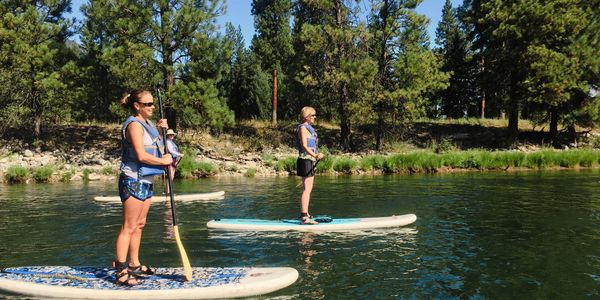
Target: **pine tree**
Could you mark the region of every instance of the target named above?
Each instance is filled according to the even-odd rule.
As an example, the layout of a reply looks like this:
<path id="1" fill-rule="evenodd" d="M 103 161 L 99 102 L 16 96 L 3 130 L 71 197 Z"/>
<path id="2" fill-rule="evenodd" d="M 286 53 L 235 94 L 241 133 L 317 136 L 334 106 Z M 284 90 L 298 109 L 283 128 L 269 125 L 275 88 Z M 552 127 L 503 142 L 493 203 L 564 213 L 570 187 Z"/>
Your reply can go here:
<path id="1" fill-rule="evenodd" d="M 180 121 L 183 126 L 208 126 L 218 130 L 224 126 L 233 124 L 233 115 L 226 105 L 226 98 L 220 95 L 219 80 L 223 79 L 220 61 L 225 61 L 227 55 L 220 51 L 222 44 L 219 38 L 214 38 L 216 30 L 214 23 L 221 7 L 221 0 L 208 1 L 174 0 L 97 0 L 82 8 L 88 18 L 85 24 L 84 38 L 97 43 L 102 43 L 101 62 L 122 85 L 124 89 L 141 88 L 152 89 L 156 86 L 162 86 L 166 100 L 166 111 L 170 126 L 175 128 Z"/>
<path id="2" fill-rule="evenodd" d="M 446 87 L 449 74 L 441 71 L 441 58 L 429 49 L 426 29 L 427 19 L 423 16 L 416 13 L 415 8 L 421 1 L 383 0 L 372 4 L 374 12 L 371 18 L 370 28 L 374 37 L 372 56 L 378 61 L 378 67 L 377 82 L 374 99 L 371 104 L 376 114 L 377 122 L 376 149 L 381 150 L 383 145 L 383 136 L 386 120 L 391 119 L 410 120 L 417 117 L 424 116 L 428 111 L 433 110 L 435 105 L 432 101 L 433 94 Z"/>
<path id="3" fill-rule="evenodd" d="M 0 1 L 0 115 L 3 121 L 0 129 L 10 125 L 29 125 L 35 138 L 41 135 L 42 123 L 46 121 L 55 121 L 69 118 L 72 95 L 68 89 L 63 77 L 75 71 L 74 54 L 66 44 L 67 38 L 70 34 L 71 22 L 62 16 L 70 9 L 70 1 L 66 0 L 31 1 L 20 1 Z"/>
<path id="4" fill-rule="evenodd" d="M 303 63 L 298 74 L 298 80 L 305 88 L 321 90 L 316 94 L 321 96 L 317 103 L 340 122 L 340 133 L 339 146 L 344 150 L 350 150 L 353 146 L 351 133 L 353 117 L 363 106 L 358 104 L 366 102 L 369 96 L 366 92 L 371 90 L 376 72 L 376 63 L 369 57 L 365 48 L 368 43 L 368 35 L 365 27 L 357 22 L 357 7 L 352 7 L 352 1 L 330 0 L 326 1 L 311 1 L 301 2 L 299 12 L 304 14 L 298 39 L 302 46 Z M 316 58 L 310 62 L 305 58 Z"/>
<path id="5" fill-rule="evenodd" d="M 439 46 L 437 52 L 441 53 L 444 61 L 442 71 L 451 73 L 449 87 L 439 93 L 441 100 L 440 106 L 444 115 L 453 118 L 459 118 L 468 115 L 472 116 L 477 107 L 477 96 L 474 90 L 474 81 L 475 65 L 473 60 L 473 56 L 469 51 L 469 44 L 466 37 L 466 33 L 460 26 L 459 21 L 453 8 L 450 0 L 446 0 L 445 4 L 442 11 L 442 19 L 438 25 L 436 32 L 436 42 Z"/>
<path id="6" fill-rule="evenodd" d="M 286 87 L 288 64 L 293 52 L 290 22 L 292 8 L 292 4 L 290 0 L 252 0 L 252 13 L 255 19 L 255 24 L 256 34 L 252 41 L 251 49 L 258 59 L 263 70 L 271 76 L 271 86 L 273 86 L 276 78 L 277 86 L 277 92 L 282 96 L 274 95 L 278 99 L 285 101 L 287 97 Z M 272 118 L 275 123 L 277 119 L 277 107 L 272 107 L 273 114 Z M 277 106 L 286 106 L 285 102 Z M 277 77 L 272 76 L 276 71 Z"/>

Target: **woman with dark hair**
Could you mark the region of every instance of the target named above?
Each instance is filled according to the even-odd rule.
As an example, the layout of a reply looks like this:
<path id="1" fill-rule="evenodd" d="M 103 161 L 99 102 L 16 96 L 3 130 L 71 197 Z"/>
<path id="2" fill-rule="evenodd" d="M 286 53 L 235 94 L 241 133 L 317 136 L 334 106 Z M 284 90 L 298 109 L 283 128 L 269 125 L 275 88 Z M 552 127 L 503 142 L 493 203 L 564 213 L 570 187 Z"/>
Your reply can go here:
<path id="1" fill-rule="evenodd" d="M 154 273 L 154 269 L 140 263 L 139 252 L 142 233 L 153 195 L 154 176 L 163 174 L 165 167 L 172 163 L 172 159 L 169 154 L 161 155 L 163 146 L 157 126 L 166 129 L 168 125 L 165 119 L 159 120 L 155 126 L 150 120 L 155 109 L 153 95 L 147 90 L 135 90 L 123 97 L 120 102 L 122 107 L 129 109 L 134 113 L 123 123 L 121 135 L 122 141 L 122 151 L 119 182 L 119 194 L 122 202 L 123 212 L 123 223 L 116 240 L 116 259 L 113 263 L 113 267 L 117 268 L 116 279 L 117 284 L 130 286 L 139 284 L 138 278 L 145 274 L 150 275 Z"/>
<path id="2" fill-rule="evenodd" d="M 316 132 L 312 126 L 316 119 L 316 112 L 314 108 L 308 106 L 301 109 L 300 118 L 300 123 L 297 127 L 296 132 L 296 145 L 299 155 L 297 161 L 297 175 L 302 177 L 303 185 L 303 191 L 301 196 L 300 215 L 301 224 L 311 225 L 318 224 L 311 216 L 308 212 L 310 197 L 312 191 L 314 180 L 316 162 L 324 157 L 324 154 L 318 152 L 318 137 Z"/>

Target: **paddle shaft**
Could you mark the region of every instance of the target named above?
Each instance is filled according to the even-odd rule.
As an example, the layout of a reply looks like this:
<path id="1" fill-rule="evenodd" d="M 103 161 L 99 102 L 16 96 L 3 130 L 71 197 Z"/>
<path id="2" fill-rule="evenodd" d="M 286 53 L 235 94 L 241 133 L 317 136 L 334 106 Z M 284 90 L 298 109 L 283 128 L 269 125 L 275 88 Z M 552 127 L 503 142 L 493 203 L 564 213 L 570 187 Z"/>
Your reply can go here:
<path id="1" fill-rule="evenodd" d="M 173 226 L 177 226 L 177 221 L 175 207 L 174 198 L 173 183 L 171 179 L 171 169 L 167 167 L 167 181 L 169 192 Z M 164 119 L 162 100 L 160 90 L 157 90 L 157 94 L 158 98 L 160 118 Z M 170 154 L 168 148 L 166 145 L 167 138 L 166 135 L 166 130 L 162 129 L 163 140 L 165 143 L 164 154 Z"/>
<path id="2" fill-rule="evenodd" d="M 173 183 L 171 177 L 171 168 L 167 167 L 167 184 L 168 182 L 170 200 L 172 217 L 173 225 L 173 229 L 176 241 L 181 257 L 183 265 L 186 280 L 191 281 L 193 278 L 193 274 L 192 267 L 180 237 L 176 217 L 174 196 Z M 157 89 L 157 94 L 159 105 L 160 119 L 164 119 L 162 100 L 160 89 Z M 163 141 L 165 144 L 164 151 L 164 155 L 169 153 L 168 147 L 166 147 L 166 143 L 167 139 L 166 134 L 166 130 L 162 130 Z"/>

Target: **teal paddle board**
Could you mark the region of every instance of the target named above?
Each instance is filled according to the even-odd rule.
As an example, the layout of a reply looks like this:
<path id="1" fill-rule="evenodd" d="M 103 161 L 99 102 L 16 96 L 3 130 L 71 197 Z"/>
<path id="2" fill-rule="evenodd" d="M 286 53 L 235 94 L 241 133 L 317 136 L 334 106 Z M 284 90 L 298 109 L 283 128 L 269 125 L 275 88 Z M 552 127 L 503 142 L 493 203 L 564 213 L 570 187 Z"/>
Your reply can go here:
<path id="1" fill-rule="evenodd" d="M 318 224 L 312 225 L 302 225 L 299 219 L 266 220 L 256 219 L 215 219 L 208 222 L 206 227 L 215 229 L 228 230 L 271 231 L 337 231 L 362 230 L 380 228 L 404 226 L 415 222 L 417 218 L 415 214 L 406 214 L 397 216 L 366 218 L 342 218 L 338 219 L 334 218 Z"/>

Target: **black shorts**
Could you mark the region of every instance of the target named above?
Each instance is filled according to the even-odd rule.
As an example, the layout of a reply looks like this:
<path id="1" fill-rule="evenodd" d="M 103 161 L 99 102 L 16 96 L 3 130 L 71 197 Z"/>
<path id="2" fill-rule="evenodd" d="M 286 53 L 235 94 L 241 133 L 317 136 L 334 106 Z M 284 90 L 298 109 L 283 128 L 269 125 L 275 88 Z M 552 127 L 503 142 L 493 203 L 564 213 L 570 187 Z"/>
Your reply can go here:
<path id="1" fill-rule="evenodd" d="M 298 158 L 297 161 L 297 166 L 296 170 L 297 170 L 296 174 L 299 176 L 304 177 L 311 177 L 315 175 L 315 171 L 313 167 L 313 165 L 316 163 L 311 160 Z"/>

